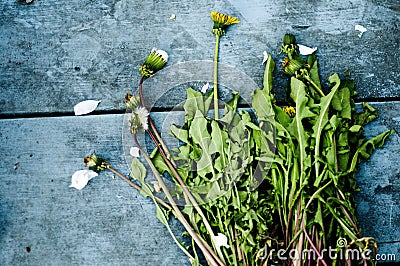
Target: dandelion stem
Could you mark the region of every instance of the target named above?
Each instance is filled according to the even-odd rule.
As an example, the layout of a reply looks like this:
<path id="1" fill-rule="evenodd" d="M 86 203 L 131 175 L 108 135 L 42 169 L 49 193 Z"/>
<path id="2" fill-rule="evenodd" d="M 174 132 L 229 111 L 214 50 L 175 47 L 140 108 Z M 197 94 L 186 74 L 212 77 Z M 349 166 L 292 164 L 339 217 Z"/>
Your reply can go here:
<path id="1" fill-rule="evenodd" d="M 133 134 L 134 142 L 141 152 L 144 158 L 148 164 L 165 194 L 168 200 L 176 214 L 176 217 L 182 224 L 191 236 L 202 251 L 206 259 L 209 261 L 210 265 L 224 265 L 223 263 L 219 263 L 214 259 L 218 256 L 209 249 L 204 245 L 204 240 L 201 240 L 200 238 L 193 229 L 187 221 L 174 200 L 162 178 L 160 174 L 157 170 L 150 158 L 138 142 L 136 134 Z"/>
<path id="2" fill-rule="evenodd" d="M 120 177 L 122 179 L 126 182 L 132 187 L 138 190 L 139 192 L 141 189 L 141 187 L 137 185 L 130 180 L 125 176 L 115 169 L 111 167 L 107 168 L 113 173 Z M 172 208 L 172 207 L 159 198 L 153 195 L 152 197 L 155 202 L 155 204 L 159 204 L 161 205 L 168 210 L 172 211 L 173 215 L 176 217 L 175 211 Z M 194 260 L 190 253 L 188 253 L 186 249 L 184 249 L 175 236 L 169 227 L 168 225 L 167 228 L 167 229 L 173 238 L 174 240 L 180 248 L 185 254 L 187 257 L 188 255 L 189 260 Z"/>
<path id="3" fill-rule="evenodd" d="M 174 166 L 171 162 L 166 156 L 164 152 L 161 148 L 159 144 L 157 142 L 154 136 L 150 130 L 145 131 L 147 132 L 154 143 L 157 147 L 160 152 L 160 153 L 164 160 L 167 165 L 180 185 L 190 202 L 201 217 L 204 224 L 209 234 L 213 244 L 216 249 L 219 256 L 223 263 L 224 261 L 223 255 L 219 247 L 215 246 L 214 240 L 213 238 L 215 234 L 214 233 L 211 226 L 208 221 L 207 217 L 204 214 L 196 200 L 189 190 L 177 171 Z"/>
<path id="4" fill-rule="evenodd" d="M 217 34 L 215 34 L 216 38 L 215 48 L 214 59 L 214 85 L 213 89 L 214 95 L 214 108 L 215 116 L 214 114 L 215 120 L 217 120 L 219 119 L 219 115 L 218 110 L 219 110 L 218 105 L 218 62 L 219 46 L 219 42 L 220 36 Z"/>
<path id="5" fill-rule="evenodd" d="M 168 157 L 170 157 L 169 155 L 170 153 L 168 148 L 158 132 L 155 126 L 154 122 L 150 116 L 149 115 L 148 120 L 150 127 L 153 131 L 157 138 L 159 142 L 159 145 L 161 145 L 163 150 L 168 154 Z M 141 104 L 144 108 L 146 106 L 145 103 L 143 95 L 143 82 L 145 78 L 143 75 L 139 83 L 139 87 L 138 92 L 139 90 L 139 95 L 141 103 Z M 156 142 L 155 144 L 157 145 Z"/>
<path id="6" fill-rule="evenodd" d="M 321 255 L 319 251 L 315 246 L 313 242 L 309 236 L 306 230 L 304 223 L 302 225 L 303 228 L 303 232 L 308 241 L 308 242 L 313 250 L 315 251 L 318 256 L 318 258 L 321 258 L 320 262 L 325 266 L 327 266 L 327 264 Z M 302 259 L 298 260 L 301 261 L 301 260 Z M 303 253 L 298 253 L 301 254 Z"/>
<path id="7" fill-rule="evenodd" d="M 141 189 L 141 187 L 137 185 L 117 170 L 109 166 L 108 169 L 110 171 L 118 176 L 126 182 L 132 187 L 138 190 L 139 192 Z M 169 205 L 161 199 L 153 195 L 152 197 L 155 202 L 161 205 L 168 210 L 171 211 L 174 216 L 179 220 L 177 215 L 174 209 Z M 189 260 L 194 260 L 190 253 L 187 252 L 181 245 L 173 234 L 173 233 L 170 228 L 167 227 L 168 230 L 174 239 L 174 240 L 186 255 L 188 256 Z"/>
<path id="8" fill-rule="evenodd" d="M 212 242 L 218 253 L 220 260 L 218 260 L 219 263 L 224 264 L 224 258 L 222 253 L 219 247 L 215 246 L 214 239 L 214 233 L 210 224 L 209 223 L 207 218 L 199 206 L 199 205 L 194 197 L 190 192 L 180 176 L 176 169 L 168 148 L 159 134 L 150 116 L 149 115 L 148 119 L 151 129 L 146 131 L 156 146 L 165 162 L 172 172 L 174 176 L 182 188 L 185 194 L 195 209 L 201 217 L 210 237 L 212 240 Z M 142 77 L 139 84 L 139 95 L 143 108 L 145 104 L 143 97 L 143 84 L 144 78 Z M 217 100 L 217 109 L 218 107 L 218 98 Z M 218 114 L 218 108 L 216 112 Z"/>
<path id="9" fill-rule="evenodd" d="M 108 169 L 113 173 L 120 177 L 122 179 L 132 187 L 139 191 L 141 190 L 141 187 L 137 185 L 130 180 L 125 176 L 115 169 L 109 166 Z M 161 199 L 155 196 L 154 195 L 154 200 L 158 203 L 160 204 L 168 210 L 170 210 L 172 209 L 171 206 L 166 203 Z"/>
<path id="10" fill-rule="evenodd" d="M 324 97 L 325 95 L 323 92 L 310 77 L 305 77 L 305 78 L 312 86 L 318 93 L 321 97 Z"/>

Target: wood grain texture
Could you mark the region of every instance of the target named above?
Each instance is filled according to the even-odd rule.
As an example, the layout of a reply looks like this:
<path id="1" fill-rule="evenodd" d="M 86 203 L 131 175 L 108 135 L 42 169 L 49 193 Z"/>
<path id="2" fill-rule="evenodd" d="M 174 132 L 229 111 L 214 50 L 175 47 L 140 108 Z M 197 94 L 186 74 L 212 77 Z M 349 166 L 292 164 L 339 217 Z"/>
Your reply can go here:
<path id="1" fill-rule="evenodd" d="M 222 11 L 238 17 L 242 22 L 232 27 L 221 40 L 220 61 L 245 73 L 261 86 L 263 72 L 262 53 L 265 49 L 278 61 L 279 46 L 284 33 L 290 32 L 295 34 L 299 43 L 318 47 L 321 73 L 324 81 L 332 71 L 342 73 L 348 68 L 355 78 L 360 98 L 377 99 L 400 96 L 398 73 L 399 69 L 399 3 L 395 0 L 309 1 L 263 1 L 259 0 L 241 1 L 148 1 L 106 0 L 35 1 L 28 5 L 22 5 L 20 0 L 3 0 L 0 9 L 0 114 L 8 115 L 34 113 L 72 112 L 72 106 L 83 100 L 92 99 L 102 100 L 99 110 L 123 110 L 122 100 L 125 92 L 134 90 L 139 80 L 138 67 L 152 47 L 158 47 L 166 50 L 170 56 L 169 66 L 192 60 L 212 60 L 215 37 L 210 32 L 212 24 L 208 14 L 213 10 Z M 286 82 L 283 74 L 278 71 L 275 86 L 278 98 L 282 99 Z M 165 100 L 164 106 L 170 108 L 184 98 L 177 90 L 171 97 L 174 101 Z M 357 23 L 363 25 L 368 31 L 360 38 L 354 28 Z M 176 15 L 176 21 L 170 20 L 171 13 Z M 149 97 L 158 97 L 150 93 Z"/>
<path id="2" fill-rule="evenodd" d="M 38 119 L 6 120 L 1 121 L 1 143 L 2 149 L 0 157 L 1 164 L 0 175 L 1 186 L 0 191 L 0 265 L 187 265 L 187 259 L 177 247 L 162 224 L 155 217 L 155 209 L 152 202 L 142 196 L 117 177 L 105 172 L 91 181 L 85 189 L 79 191 L 69 187 L 71 174 L 83 168 L 82 157 L 94 150 L 109 159 L 113 165 L 126 175 L 129 171 L 122 155 L 121 134 L 122 116 L 104 115 L 106 116 L 70 117 Z M 179 232 L 182 228 L 173 221 L 172 227 Z M 30 247 L 30 253 L 26 252 L 26 247 Z M 18 162 L 18 169 L 13 169 Z"/>
<path id="3" fill-rule="evenodd" d="M 144 198 L 136 191 L 117 178 L 113 179 L 111 173 L 105 172 L 90 181 L 87 187 L 80 191 L 68 187 L 72 173 L 83 168 L 82 157 L 94 150 L 101 156 L 109 160 L 114 167 L 127 174 L 129 170 L 124 150 L 131 144 L 122 137 L 124 115 L 120 115 L 97 115 L 93 116 L 17 119 L 0 119 L 0 144 L 2 148 L 0 155 L 0 256 L 0 265 L 189 265 L 184 255 L 175 245 L 164 227 L 155 217 L 155 210 L 152 202 Z M 400 211 L 398 155 L 400 151 L 400 135 L 396 133 L 390 137 L 386 145 L 375 153 L 368 163 L 362 164 L 358 177 L 361 192 L 357 194 L 358 213 L 365 236 L 374 236 L 380 244 L 382 253 L 390 254 L 395 253 L 400 260 Z M 370 136 L 391 128 L 400 133 L 400 102 L 372 104 L 380 111 L 380 118 L 366 128 L 366 135 Z M 164 112 L 151 114 L 166 137 L 171 123 L 179 123 L 183 117 L 181 112 Z M 172 226 L 179 233 L 183 229 L 174 221 Z M 178 143 L 170 137 L 166 140 L 173 145 Z M 26 247 L 30 247 L 30 253 L 26 252 Z"/>
<path id="4" fill-rule="evenodd" d="M 386 101 L 400 98 L 399 65 L 399 22 L 400 6 L 397 0 L 305 1 L 164 1 L 92 0 L 48 1 L 35 0 L 29 5 L 17 0 L 1 0 L 0 9 L 0 116 L 52 116 L 72 114 L 73 106 L 80 101 L 91 99 L 102 100 L 97 110 L 123 112 L 122 99 L 127 91 L 134 91 L 140 78 L 138 68 L 151 48 L 156 47 L 166 50 L 171 57 L 166 68 L 144 83 L 146 102 L 157 109 L 168 109 L 182 105 L 188 84 L 198 89 L 212 80 L 210 61 L 213 57 L 214 37 L 210 31 L 212 24 L 208 14 L 213 10 L 222 11 L 238 17 L 242 22 L 232 27 L 221 40 L 220 96 L 224 101 L 230 98 L 229 90 L 238 90 L 247 101 L 252 90 L 262 85 L 263 67 L 261 63 L 263 50 L 269 52 L 278 63 L 281 58 L 278 54 L 281 37 L 288 32 L 295 34 L 299 43 L 318 47 L 319 64 L 323 81 L 333 72 L 343 73 L 348 68 L 355 80 L 360 99 Z M 80 117 L 63 116 L 48 118 L 13 119 L 0 120 L 0 260 L 0 265 L 189 265 L 186 258 L 176 246 L 161 223 L 155 217 L 155 210 L 152 202 L 109 173 L 104 173 L 90 182 L 88 187 L 80 191 L 68 187 L 72 173 L 83 168 L 82 157 L 94 150 L 109 160 L 118 169 L 127 174 L 129 170 L 126 153 L 130 144 L 123 136 L 123 115 L 96 115 Z M 400 173 L 397 157 L 400 151 L 400 135 L 395 133 L 382 150 L 377 150 L 369 162 L 363 163 L 357 177 L 362 191 L 356 195 L 358 213 L 365 235 L 377 237 L 382 255 L 395 253 L 400 262 Z M 380 112 L 380 119 L 367 127 L 366 134 L 371 136 L 391 128 L 400 133 L 400 102 L 373 103 Z M 170 123 L 179 121 L 180 112 L 152 114 L 170 144 L 177 145 L 177 141 L 167 135 Z M 278 100 L 284 99 L 285 77 L 277 68 L 274 87 Z M 354 28 L 358 23 L 368 30 L 360 38 Z M 182 227 L 172 220 L 172 229 L 182 233 Z M 170 20 L 171 13 L 176 15 L 176 20 Z"/>

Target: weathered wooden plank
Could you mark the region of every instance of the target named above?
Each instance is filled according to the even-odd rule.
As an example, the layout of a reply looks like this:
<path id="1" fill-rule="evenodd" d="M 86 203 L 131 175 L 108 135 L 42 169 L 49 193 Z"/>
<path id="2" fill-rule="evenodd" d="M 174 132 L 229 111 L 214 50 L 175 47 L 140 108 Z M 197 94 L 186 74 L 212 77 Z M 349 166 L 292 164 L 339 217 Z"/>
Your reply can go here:
<path id="1" fill-rule="evenodd" d="M 165 49 L 170 55 L 169 67 L 184 61 L 213 59 L 214 37 L 210 31 L 212 24 L 208 14 L 213 10 L 219 10 L 239 17 L 241 21 L 221 41 L 220 61 L 244 72 L 261 87 L 263 68 L 261 64 L 263 50 L 269 51 L 278 61 L 279 44 L 284 33 L 293 32 L 300 43 L 317 46 L 320 57 L 320 68 L 325 79 L 333 71 L 342 73 L 348 68 L 356 79 L 360 98 L 400 97 L 398 73 L 399 37 L 399 4 L 397 0 L 375 1 L 356 0 L 350 1 L 263 1 L 259 0 L 222 2 L 196 1 L 187 2 L 175 1 L 129 1 L 125 0 L 95 1 L 82 0 L 60 1 L 35 1 L 29 5 L 21 5 L 25 1 L 3 0 L 0 9 L 0 114 L 13 114 L 59 112 L 71 112 L 73 104 L 86 99 L 102 99 L 99 110 L 124 109 L 121 101 L 126 91 L 134 89 L 139 80 L 138 67 L 150 49 L 154 46 Z M 164 102 L 161 107 L 171 107 L 182 101 L 184 97 L 180 90 L 174 90 Z M 277 71 L 276 92 L 282 98 L 286 82 L 282 73 Z M 360 38 L 354 28 L 357 23 L 365 26 L 368 31 Z M 171 14 L 176 14 L 176 20 L 170 20 Z M 160 96 L 149 93 L 150 98 Z M 195 73 L 197 68 L 190 69 Z"/>
<path id="2" fill-rule="evenodd" d="M 100 115 L 96 116 L 18 119 L 0 120 L 0 145 L 2 149 L 0 155 L 0 235 L 0 265 L 62 265 L 66 264 L 83 265 L 189 265 L 181 251 L 177 248 L 163 226 L 155 217 L 155 210 L 151 201 L 146 199 L 119 179 L 113 179 L 111 173 L 104 173 L 90 181 L 89 185 L 81 191 L 69 188 L 71 174 L 76 170 L 83 169 L 82 157 L 94 150 L 100 155 L 108 159 L 114 167 L 125 173 L 129 172 L 123 145 L 130 146 L 129 142 L 122 139 L 123 115 Z M 384 148 L 377 151 L 368 163 L 363 164 L 359 173 L 359 184 L 362 191 L 357 195 L 358 213 L 365 235 L 376 237 L 381 247 L 381 252 L 388 254 L 395 253 L 400 260 L 400 211 L 398 154 L 400 150 L 400 137 L 397 133 L 390 137 Z M 366 134 L 372 135 L 390 128 L 400 132 L 400 102 L 372 104 L 380 111 L 380 118 L 367 127 Z M 157 125 L 162 129 L 166 137 L 171 122 L 178 122 L 182 117 L 178 111 L 169 113 L 152 113 Z M 182 229 L 176 222 L 173 226 L 178 232 Z M 169 143 L 178 144 L 171 138 L 167 138 Z M 26 247 L 30 247 L 30 252 L 26 252 Z"/>
<path id="3" fill-rule="evenodd" d="M 69 187 L 71 174 L 77 170 L 83 169 L 82 156 L 94 149 L 108 158 L 112 158 L 113 165 L 125 173 L 129 172 L 121 150 L 121 138 L 122 116 L 107 115 L 94 117 L 68 117 L 41 119 L 1 120 L 0 182 L 0 265 L 188 265 L 186 258 L 176 246 L 162 224 L 155 217 L 155 209 L 152 202 L 144 198 L 118 178 L 113 179 L 111 173 L 104 173 L 90 182 L 90 186 L 80 192 Z M 171 225 L 179 231 L 179 225 Z M 28 246 L 31 252 L 25 251 Z"/>
<path id="4" fill-rule="evenodd" d="M 376 103 L 371 105 L 379 110 L 379 119 L 373 122 L 366 127 L 365 133 L 367 137 L 371 137 L 389 129 L 393 129 L 397 132 L 392 136 L 383 149 L 377 149 L 368 162 L 363 162 L 358 173 L 358 184 L 361 190 L 356 196 L 358 207 L 358 212 L 365 235 L 379 235 L 378 242 L 389 242 L 399 241 L 400 233 L 399 229 L 400 221 L 400 170 L 397 157 L 396 155 L 400 153 L 400 108 L 399 102 L 394 103 Z M 382 252 L 387 252 L 391 250 L 398 255 L 398 260 L 400 260 L 400 245 L 396 247 L 397 246 L 389 244 L 382 246 Z"/>

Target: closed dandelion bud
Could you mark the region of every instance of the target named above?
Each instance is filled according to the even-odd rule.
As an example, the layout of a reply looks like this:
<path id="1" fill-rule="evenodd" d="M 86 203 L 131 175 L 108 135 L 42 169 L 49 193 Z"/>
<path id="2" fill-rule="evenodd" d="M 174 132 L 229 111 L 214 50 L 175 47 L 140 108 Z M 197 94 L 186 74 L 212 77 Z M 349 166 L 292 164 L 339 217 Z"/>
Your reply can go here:
<path id="1" fill-rule="evenodd" d="M 289 45 L 293 44 L 294 45 L 296 44 L 296 40 L 294 35 L 290 34 L 285 34 L 283 40 L 283 44 L 285 45 Z"/>
<path id="2" fill-rule="evenodd" d="M 125 105 L 127 109 L 132 109 L 137 108 L 140 104 L 140 97 L 135 95 L 130 95 L 132 94 L 128 93 L 125 96 Z"/>
<path id="3" fill-rule="evenodd" d="M 290 59 L 297 54 L 296 45 L 296 40 L 293 34 L 285 34 L 281 47 L 281 52 L 283 52 L 287 54 Z"/>
<path id="4" fill-rule="evenodd" d="M 104 159 L 100 158 L 94 153 L 93 154 L 89 156 L 84 158 L 84 162 L 85 166 L 96 171 L 102 171 L 108 168 L 109 168 L 109 164 Z"/>
<path id="5" fill-rule="evenodd" d="M 226 31 L 225 30 L 229 25 L 236 24 L 240 22 L 236 17 L 232 17 L 228 15 L 213 11 L 210 15 L 214 23 L 212 31 L 212 33 L 218 36 L 222 36 L 225 35 Z"/>
<path id="6" fill-rule="evenodd" d="M 164 67 L 168 60 L 168 55 L 165 51 L 154 48 L 153 48 L 149 55 L 148 56 L 145 60 L 145 62 L 140 66 L 139 71 L 141 75 L 148 78 L 155 74 L 156 72 L 160 70 Z"/>
<path id="7" fill-rule="evenodd" d="M 295 75 L 296 71 L 297 71 L 303 67 L 305 63 L 303 62 L 305 61 L 301 60 L 285 58 L 283 63 L 282 64 L 284 72 L 289 75 Z"/>

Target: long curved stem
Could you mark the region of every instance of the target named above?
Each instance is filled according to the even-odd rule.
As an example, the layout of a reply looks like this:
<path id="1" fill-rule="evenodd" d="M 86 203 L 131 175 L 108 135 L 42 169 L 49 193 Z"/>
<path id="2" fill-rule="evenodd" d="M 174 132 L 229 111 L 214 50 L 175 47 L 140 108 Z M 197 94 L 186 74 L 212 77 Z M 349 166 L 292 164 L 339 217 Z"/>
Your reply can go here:
<path id="1" fill-rule="evenodd" d="M 325 95 L 322 90 L 318 87 L 312 79 L 308 77 L 305 77 L 305 78 L 312 86 L 318 93 L 321 97 L 324 97 Z"/>
<path id="2" fill-rule="evenodd" d="M 141 189 L 141 187 L 137 185 L 130 180 L 118 171 L 110 166 L 109 165 L 108 170 L 109 170 L 113 173 L 117 175 L 118 176 L 132 187 L 138 190 L 139 192 Z M 169 205 L 161 199 L 155 196 L 154 195 L 154 200 L 158 203 L 160 204 L 168 210 L 170 210 L 172 209 L 170 205 Z"/>
<path id="3" fill-rule="evenodd" d="M 343 212 L 348 219 L 349 222 L 351 223 L 355 230 L 357 234 L 361 234 L 360 233 L 359 230 L 356 224 L 344 206 L 341 203 L 341 208 Z M 345 198 L 341 197 L 339 193 L 337 191 L 337 198 L 340 200 L 345 200 Z M 361 235 L 357 235 L 359 236 Z"/>
<path id="4" fill-rule="evenodd" d="M 126 182 L 132 187 L 138 190 L 139 192 L 141 189 L 141 187 L 137 185 L 121 173 L 115 169 L 110 166 L 107 169 L 118 176 Z M 179 248 L 183 251 L 188 258 L 192 261 L 194 260 L 193 256 L 181 245 L 171 230 L 169 226 L 166 226 L 173 239 L 177 244 Z M 153 195 L 151 196 L 153 200 L 154 200 L 155 204 L 159 204 L 166 208 L 166 209 L 171 211 L 174 216 L 176 217 L 176 213 L 172 208 L 172 207 L 159 198 Z"/>
<path id="5" fill-rule="evenodd" d="M 215 115 L 214 113 L 215 120 L 218 120 L 219 119 L 219 115 L 218 110 L 219 112 L 218 103 L 218 63 L 219 45 L 219 39 L 220 39 L 219 35 L 216 34 L 215 52 L 214 55 L 214 84 L 213 88 L 214 104 L 214 109 Z"/>
<path id="6" fill-rule="evenodd" d="M 316 253 L 318 256 L 318 258 L 321 258 L 321 262 L 324 266 L 328 266 L 327 265 L 325 261 L 322 257 L 319 251 L 315 246 L 313 242 L 309 236 L 305 228 L 304 223 L 303 225 L 303 232 L 309 243 L 311 247 Z M 302 253 L 300 253 L 301 255 L 299 256 L 302 256 Z"/>
<path id="7" fill-rule="evenodd" d="M 164 182 L 159 173 L 152 162 L 150 158 L 138 142 L 136 134 L 134 134 L 133 137 L 136 145 L 139 149 L 155 176 L 166 196 L 176 214 L 177 219 L 179 220 L 199 247 L 203 253 L 205 257 L 211 265 L 225 265 L 218 262 L 214 259 L 218 256 L 212 253 L 209 249 L 207 249 L 203 242 L 196 233 L 187 221 L 177 205 Z"/>
<path id="8" fill-rule="evenodd" d="M 305 207 L 305 209 L 309 209 L 308 208 L 314 198 L 323 190 L 329 185 L 332 183 L 332 179 L 328 181 L 325 185 L 321 187 L 316 191 L 314 192 L 308 201 Z"/>
<path id="9" fill-rule="evenodd" d="M 168 148 L 161 137 L 156 128 L 150 116 L 149 115 L 148 119 L 151 129 L 146 131 L 158 149 L 165 162 L 172 172 L 174 176 L 182 188 L 185 194 L 198 213 L 200 215 L 212 241 L 213 245 L 216 249 L 220 259 L 219 262 L 224 264 L 225 263 L 223 255 L 219 247 L 216 246 L 214 242 L 214 237 L 215 235 L 209 222 L 196 200 L 190 192 L 180 176 L 176 169 Z M 143 95 L 143 85 L 144 77 L 142 77 L 139 84 L 139 95 L 142 106 L 145 106 L 145 103 Z"/>
<path id="10" fill-rule="evenodd" d="M 183 190 L 190 202 L 201 217 L 204 224 L 209 234 L 212 241 L 213 245 L 216 249 L 220 259 L 223 263 L 225 263 L 223 255 L 219 247 L 215 245 L 214 241 L 214 237 L 215 235 L 212 228 L 207 219 L 207 218 L 199 206 L 199 205 L 196 200 L 188 189 L 186 185 L 183 181 L 179 174 L 172 163 L 171 162 L 166 156 L 159 145 L 157 145 L 155 138 L 150 130 L 147 131 L 152 140 L 158 148 L 159 151 L 165 162 L 171 171 Z"/>
<path id="11" fill-rule="evenodd" d="M 155 126 L 154 122 L 150 116 L 149 115 L 148 120 L 150 127 L 156 136 L 158 140 L 160 145 L 161 145 L 163 150 L 167 153 L 168 157 L 171 157 L 170 154 L 168 147 L 166 145 L 160 135 Z M 145 103 L 143 95 L 143 88 L 144 76 L 142 76 L 139 83 L 139 87 L 138 91 L 141 103 L 141 104 L 144 108 L 146 106 Z"/>

